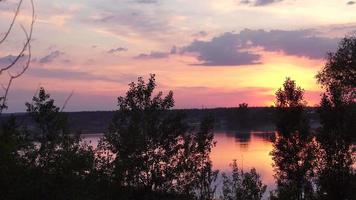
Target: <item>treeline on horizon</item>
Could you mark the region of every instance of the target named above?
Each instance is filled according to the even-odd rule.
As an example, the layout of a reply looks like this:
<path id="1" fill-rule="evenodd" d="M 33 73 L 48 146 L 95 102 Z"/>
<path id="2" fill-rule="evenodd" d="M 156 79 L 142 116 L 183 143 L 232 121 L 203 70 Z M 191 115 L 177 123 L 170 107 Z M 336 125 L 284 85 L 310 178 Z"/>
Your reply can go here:
<path id="1" fill-rule="evenodd" d="M 187 109 L 175 109 L 169 110 L 166 112 L 175 113 L 185 113 L 185 120 L 192 125 L 197 124 L 207 116 L 213 116 L 215 121 L 214 125 L 215 129 L 224 130 L 229 130 L 241 132 L 253 130 L 258 131 L 275 131 L 276 111 L 278 110 L 274 107 L 248 107 L 248 104 L 243 103 L 238 107 L 221 108 Z M 72 132 L 86 134 L 91 134 L 104 133 L 109 125 L 111 120 L 115 114 L 116 111 L 81 111 L 77 112 L 64 112 L 68 118 L 68 125 Z M 0 116 L 0 121 L 5 121 L 9 119 L 9 117 L 14 116 L 17 118 L 18 122 L 29 127 L 34 127 L 34 121 L 28 113 L 6 113 Z M 313 127 L 318 127 L 320 123 L 319 116 L 317 112 L 318 107 L 306 107 L 306 113 L 311 121 Z"/>
<path id="2" fill-rule="evenodd" d="M 196 126 L 190 123 L 183 111 L 167 112 L 174 107 L 173 91 L 164 96 L 161 92 L 155 93 L 155 76 L 151 75 L 147 82 L 141 78 L 131 83 L 125 96 L 118 97 L 118 108 L 110 120 L 109 126 L 96 149 L 81 140 L 80 135 L 70 130 L 67 113 L 63 113 L 42 87 L 30 102 L 26 103 L 27 112 L 33 121 L 33 128 L 18 123 L 15 116 L 2 121 L 0 129 L 0 199 L 52 199 L 56 200 L 73 199 L 117 199 L 138 200 L 161 199 L 232 200 L 236 199 L 257 200 L 262 198 L 266 191 L 266 186 L 255 169 L 241 170 L 236 161 L 231 161 L 231 176 L 221 172 L 221 181 L 219 171 L 213 169 L 210 153 L 215 144 L 214 139 L 214 115 L 205 116 Z M 294 80 L 287 78 L 282 87 L 276 91 L 275 120 L 278 136 L 273 143 L 272 157 L 276 183 L 276 189 L 267 194 L 272 199 L 312 200 L 355 199 L 356 181 L 352 141 L 355 136 L 356 124 L 355 98 L 356 94 L 356 37 L 346 37 L 340 42 L 338 51 L 329 55 L 326 63 L 316 77 L 325 90 L 317 112 L 320 119 L 320 127 L 312 129 L 304 97 L 304 90 L 296 85 Z M 240 123 L 247 118 L 247 105 L 243 104 L 230 117 Z"/>

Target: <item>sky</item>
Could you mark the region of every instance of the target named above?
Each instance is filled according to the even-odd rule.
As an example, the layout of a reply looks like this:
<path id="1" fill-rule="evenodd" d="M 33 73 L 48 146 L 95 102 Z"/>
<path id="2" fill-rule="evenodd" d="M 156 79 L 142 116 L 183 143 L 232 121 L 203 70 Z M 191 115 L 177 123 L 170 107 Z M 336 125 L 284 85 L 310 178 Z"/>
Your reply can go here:
<path id="1" fill-rule="evenodd" d="M 270 106 L 274 104 L 276 90 L 281 87 L 286 77 L 291 77 L 300 86 L 305 89 L 305 98 L 311 107 L 318 104 L 322 90 L 315 80 L 315 76 L 324 64 L 327 53 L 335 51 L 341 38 L 356 34 L 356 2 L 345 0 L 177 0 L 34 0 L 36 9 L 36 19 L 31 47 L 32 52 L 31 66 L 22 77 L 14 82 L 9 95 L 7 112 L 25 112 L 25 102 L 29 102 L 40 86 L 44 87 L 56 101 L 59 106 L 63 105 L 67 97 L 73 92 L 65 111 L 116 110 L 117 97 L 125 95 L 129 83 L 140 77 L 148 78 L 150 74 L 155 74 L 158 86 L 157 90 L 166 93 L 170 90 L 174 91 L 175 108 L 194 108 L 233 107 L 245 102 L 252 106 Z M 0 47 L 0 66 L 5 66 L 18 52 L 25 39 L 20 24 L 27 27 L 30 21 L 29 0 L 24 0 L 19 17 L 9 38 Z M 7 0 L 0 3 L 0 35 L 8 27 L 18 2 L 17 0 Z M 6 83 L 7 78 L 6 74 L 0 74 L 0 83 Z"/>

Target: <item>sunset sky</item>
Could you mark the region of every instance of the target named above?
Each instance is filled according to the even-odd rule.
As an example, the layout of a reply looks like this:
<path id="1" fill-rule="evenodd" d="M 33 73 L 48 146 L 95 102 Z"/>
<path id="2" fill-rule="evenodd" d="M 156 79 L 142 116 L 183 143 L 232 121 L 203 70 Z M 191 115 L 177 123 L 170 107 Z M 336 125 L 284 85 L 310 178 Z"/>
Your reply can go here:
<path id="1" fill-rule="evenodd" d="M 306 90 L 306 99 L 311 106 L 318 104 L 321 90 L 314 77 L 323 64 L 327 52 L 335 50 L 338 42 L 342 36 L 356 34 L 356 2 L 339 0 L 145 0 L 35 0 L 36 12 L 36 20 L 32 44 L 32 63 L 27 73 L 13 84 L 9 97 L 9 112 L 18 112 L 25 111 L 24 102 L 29 101 L 39 86 L 43 86 L 56 100 L 58 105 L 62 105 L 68 95 L 73 91 L 74 93 L 67 106 L 65 111 L 100 110 L 115 110 L 117 97 L 125 94 L 129 83 L 137 80 L 138 76 L 148 77 L 150 73 L 156 74 L 158 89 L 164 91 L 173 90 L 176 102 L 176 108 L 229 107 L 245 102 L 252 106 L 268 106 L 273 105 L 275 91 L 280 87 L 288 75 Z M 29 1 L 26 0 L 14 30 L 6 42 L 0 46 L 0 66 L 6 65 L 19 50 L 25 39 L 18 24 L 28 25 L 30 18 Z M 18 1 L 8 0 L 0 4 L 0 33 L 4 32 L 9 24 Z M 6 82 L 6 74 L 1 74 L 1 81 Z"/>

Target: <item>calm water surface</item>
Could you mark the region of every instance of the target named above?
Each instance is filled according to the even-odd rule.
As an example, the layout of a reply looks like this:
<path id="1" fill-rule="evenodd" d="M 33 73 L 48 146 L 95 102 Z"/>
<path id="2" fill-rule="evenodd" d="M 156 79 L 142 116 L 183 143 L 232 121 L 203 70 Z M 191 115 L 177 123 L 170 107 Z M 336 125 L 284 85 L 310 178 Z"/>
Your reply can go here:
<path id="1" fill-rule="evenodd" d="M 251 168 L 254 167 L 261 176 L 263 183 L 268 186 L 267 191 L 269 191 L 275 188 L 275 182 L 273 177 L 272 158 L 270 154 L 272 150 L 272 142 L 275 137 L 275 132 L 259 132 L 253 131 L 247 132 L 229 131 L 223 130 L 225 131 L 215 131 L 215 136 L 216 146 L 212 150 L 211 156 L 214 168 L 227 173 L 231 172 L 231 169 L 229 165 L 235 159 L 237 160 L 239 167 L 247 171 Z M 104 135 L 102 134 L 92 134 L 90 135 L 83 135 L 84 141 L 89 142 L 92 146 L 96 147 L 100 138 Z"/>

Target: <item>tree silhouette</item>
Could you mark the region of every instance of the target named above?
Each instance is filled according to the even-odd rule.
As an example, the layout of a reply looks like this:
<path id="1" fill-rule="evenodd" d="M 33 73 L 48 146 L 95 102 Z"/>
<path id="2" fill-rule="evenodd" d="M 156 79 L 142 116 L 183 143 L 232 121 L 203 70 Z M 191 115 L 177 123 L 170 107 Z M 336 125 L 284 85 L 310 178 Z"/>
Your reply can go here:
<path id="1" fill-rule="evenodd" d="M 276 93 L 276 100 L 275 105 L 276 103 L 277 116 L 276 127 L 279 133 L 284 135 L 288 135 L 293 133 L 297 131 L 302 134 L 307 134 L 309 130 L 309 123 L 305 115 L 305 109 L 306 103 L 303 98 L 304 94 L 304 90 L 296 85 L 295 81 L 291 80 L 291 79 L 287 77 L 283 85 L 283 89 L 279 88 Z"/>
<path id="2" fill-rule="evenodd" d="M 8 181 L 4 190 L 0 192 L 0 198 L 6 199 L 87 199 L 89 192 L 86 186 L 93 170 L 94 164 L 94 153 L 91 147 L 82 143 L 79 137 L 69 133 L 66 121 L 66 117 L 63 113 L 59 112 L 59 107 L 54 105 L 54 100 L 41 88 L 37 96 L 33 96 L 33 102 L 26 103 L 28 112 L 33 121 L 35 126 L 27 129 L 20 126 L 12 119 L 3 125 L 0 135 L 1 139 L 0 148 L 5 154 L 1 156 L 1 161 L 6 161 L 7 163 L 0 162 L 0 168 L 5 170 L 1 170 L 0 184 L 6 184 L 1 181 Z"/>
<path id="3" fill-rule="evenodd" d="M 313 141 L 313 137 L 310 136 L 309 122 L 305 114 L 305 107 L 306 103 L 303 98 L 304 90 L 296 86 L 295 82 L 289 78 L 284 81 L 283 88 L 278 89 L 276 93 L 276 98 L 277 120 L 276 124 L 278 133 L 279 134 L 273 144 L 273 149 L 271 153 L 274 163 L 275 176 L 277 184 L 277 190 L 271 193 L 271 199 L 293 199 L 297 200 L 302 199 L 313 199 L 314 193 L 312 182 L 314 175 L 314 170 L 317 155 L 315 143 Z"/>
<path id="4" fill-rule="evenodd" d="M 237 161 L 235 159 L 231 165 L 232 169 L 232 175 L 230 179 L 224 172 L 223 175 L 223 184 L 221 200 L 238 200 L 242 199 L 247 200 L 258 200 L 262 199 L 264 193 L 265 193 L 267 186 L 263 184 L 261 180 L 259 175 L 253 167 L 249 172 L 245 172 L 239 169 L 237 165 Z"/>
<path id="5" fill-rule="evenodd" d="M 213 179 L 214 175 L 211 169 L 211 162 L 209 156 L 213 143 L 212 124 L 211 120 L 204 121 L 201 125 L 200 130 L 194 131 L 187 125 L 182 114 L 169 112 L 174 105 L 173 95 L 172 91 L 166 96 L 163 97 L 162 91 L 155 95 L 153 93 L 156 86 L 154 75 L 152 75 L 147 83 L 142 78 L 138 78 L 138 83 L 130 83 L 130 88 L 127 92 L 125 97 L 118 97 L 118 109 L 115 115 L 108 131 L 101 142 L 100 146 L 115 155 L 111 162 L 105 162 L 113 167 L 111 175 L 114 183 L 121 187 L 128 188 L 133 188 L 139 191 L 145 191 L 149 194 L 171 193 L 181 195 L 193 196 L 198 196 L 198 199 L 207 199 L 202 197 L 211 195 L 210 187 L 205 184 Z"/>
<path id="6" fill-rule="evenodd" d="M 318 81 L 325 90 L 321 102 L 321 106 L 319 110 L 320 116 L 321 126 L 318 131 L 318 138 L 321 148 L 319 173 L 320 175 L 318 181 L 319 187 L 319 192 L 322 199 L 352 199 L 356 198 L 354 192 L 356 188 L 355 179 L 355 173 L 352 167 L 354 160 L 352 156 L 351 144 L 355 137 L 356 123 L 356 106 L 355 102 L 356 92 L 356 37 L 346 37 L 340 42 L 338 50 L 334 53 L 329 53 L 327 62 L 323 68 L 316 77 Z"/>
<path id="7" fill-rule="evenodd" d="M 27 175 L 31 165 L 30 164 L 33 157 L 32 151 L 33 153 L 34 146 L 31 142 L 26 130 L 21 127 L 20 126 L 14 117 L 10 117 L 7 121 L 2 122 L 0 130 L 0 195 L 0 199 L 20 199 L 22 194 L 28 191 L 26 187 L 28 184 L 28 180 Z"/>

